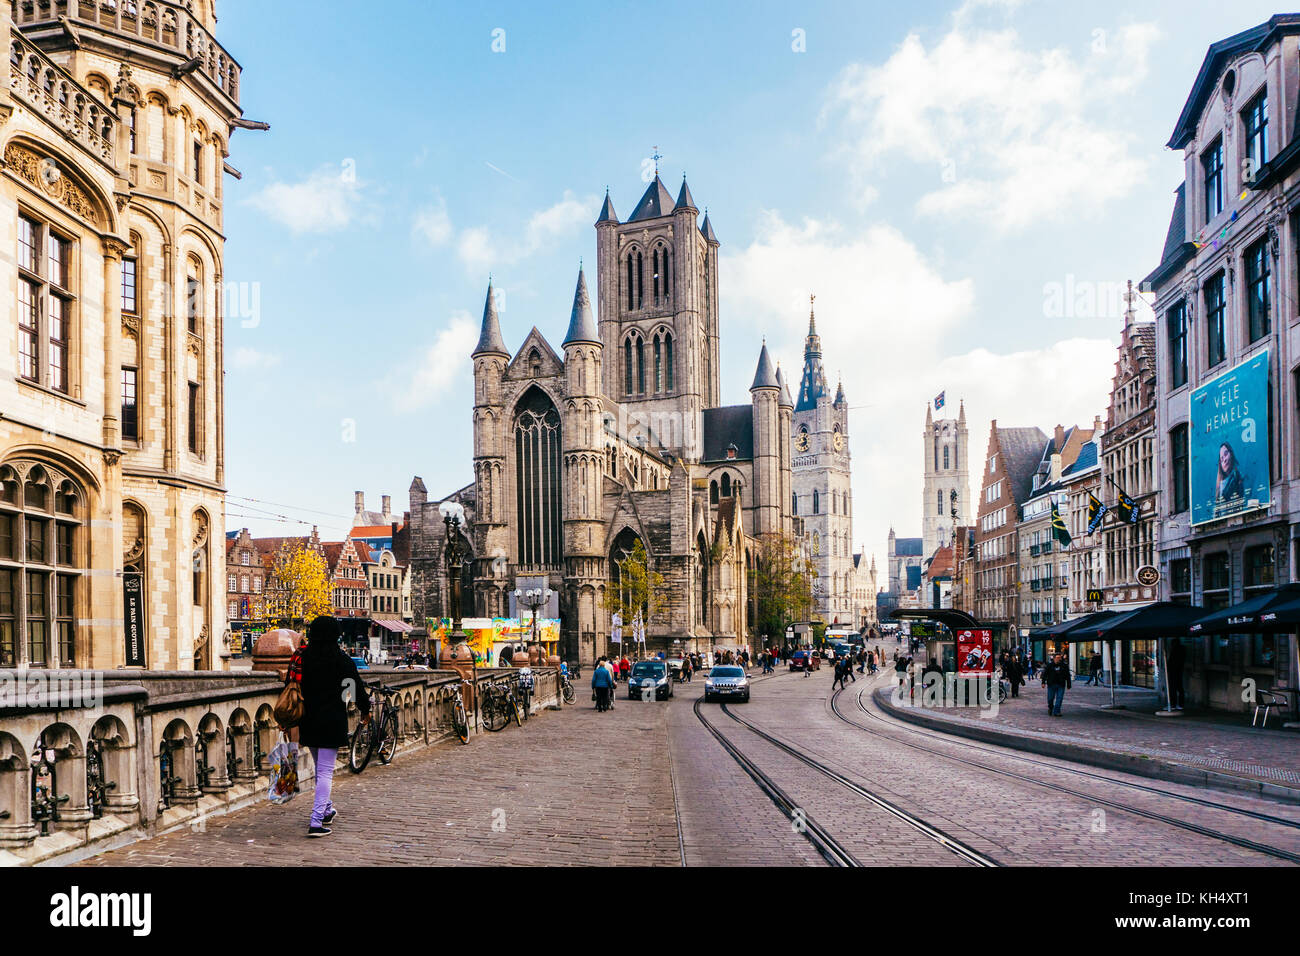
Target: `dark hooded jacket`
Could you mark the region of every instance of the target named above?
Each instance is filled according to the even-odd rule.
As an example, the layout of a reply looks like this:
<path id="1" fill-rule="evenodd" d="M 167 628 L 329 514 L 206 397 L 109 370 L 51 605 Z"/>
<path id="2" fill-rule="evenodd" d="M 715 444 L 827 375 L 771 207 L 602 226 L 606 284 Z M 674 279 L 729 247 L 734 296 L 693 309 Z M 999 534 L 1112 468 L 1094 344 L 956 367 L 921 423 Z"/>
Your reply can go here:
<path id="1" fill-rule="evenodd" d="M 348 745 L 348 733 L 346 699 L 355 699 L 360 712 L 368 713 L 370 705 L 369 694 L 359 675 L 355 664 L 339 646 L 340 627 L 336 618 L 321 615 L 310 624 L 307 648 L 303 656 L 303 674 L 301 684 L 304 703 L 304 715 L 299 727 L 299 741 L 304 747 L 342 748 Z"/>

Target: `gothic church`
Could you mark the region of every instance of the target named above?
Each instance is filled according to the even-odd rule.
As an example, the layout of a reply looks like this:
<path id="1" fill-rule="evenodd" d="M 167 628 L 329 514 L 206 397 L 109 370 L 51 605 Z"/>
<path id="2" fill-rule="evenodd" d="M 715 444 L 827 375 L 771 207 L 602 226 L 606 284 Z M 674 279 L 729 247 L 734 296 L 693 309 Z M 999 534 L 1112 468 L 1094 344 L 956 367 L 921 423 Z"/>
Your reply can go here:
<path id="1" fill-rule="evenodd" d="M 597 220 L 597 301 L 594 308 L 580 267 L 568 327 L 558 352 L 535 326 L 513 353 L 503 341 L 491 284 L 485 302 L 480 340 L 474 350 L 473 483 L 449 496 L 467 509 L 464 616 L 513 616 L 515 589 L 546 585 L 557 595 L 548 613 L 562 620 L 562 655 L 587 662 L 610 650 L 610 615 L 604 606 L 605 590 L 618 586 L 618 563 L 640 541 L 666 584 L 666 605 L 647 625 L 648 650 L 718 646 L 749 644 L 750 580 L 758 540 L 766 535 L 803 533 L 792 516 L 791 433 L 794 402 L 764 343 L 746 404 L 722 405 L 719 382 L 718 242 L 707 214 L 702 221 L 685 179 L 675 200 L 657 174 L 626 221 L 619 221 L 608 192 Z M 445 614 L 445 525 L 421 479 L 411 486 L 410 517 L 413 610 L 417 621 Z"/>

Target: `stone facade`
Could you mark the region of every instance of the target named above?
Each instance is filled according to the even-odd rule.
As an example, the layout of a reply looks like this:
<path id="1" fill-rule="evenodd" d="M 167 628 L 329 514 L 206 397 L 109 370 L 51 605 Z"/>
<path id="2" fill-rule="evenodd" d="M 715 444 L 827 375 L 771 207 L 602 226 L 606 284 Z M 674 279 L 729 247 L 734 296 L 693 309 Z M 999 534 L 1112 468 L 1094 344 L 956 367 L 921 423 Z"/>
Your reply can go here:
<path id="1" fill-rule="evenodd" d="M 0 665 L 115 668 L 135 663 L 151 669 L 222 668 L 228 655 L 224 565 L 224 454 L 222 310 L 224 173 L 228 139 L 239 120 L 239 67 L 214 40 L 215 13 L 207 0 L 182 5 L 161 1 L 145 5 L 4 5 L 0 29 L 10 53 L 9 81 L 0 88 L 0 250 L 0 291 L 19 318 L 18 333 L 0 337 L 0 524 L 32 518 L 51 535 L 43 556 L 24 548 L 0 555 L 0 609 L 0 646 Z M 136 652 L 128 659 L 123 589 L 138 582 L 140 597 Z M 41 601 L 26 592 L 34 586 L 45 592 Z"/>
<path id="2" fill-rule="evenodd" d="M 968 436 L 963 402 L 959 404 L 959 416 L 955 419 L 934 419 L 928 404 L 923 435 L 922 553 L 928 561 L 942 545 L 952 547 L 956 528 L 970 523 L 970 514 Z"/>
<path id="3" fill-rule="evenodd" d="M 817 576 L 813 584 L 813 617 L 829 624 L 861 626 L 855 609 L 856 571 L 852 546 L 852 484 L 847 401 L 841 384 L 833 398 L 828 389 L 822 361 L 821 343 L 811 311 L 804 353 L 804 366 L 793 415 L 791 443 L 792 507 L 804 524 L 804 545 Z"/>
<path id="4" fill-rule="evenodd" d="M 562 654 L 588 661 L 609 649 L 609 614 L 603 603 L 607 588 L 617 585 L 617 563 L 640 540 L 665 583 L 665 607 L 647 623 L 649 648 L 747 643 L 749 545 L 756 536 L 794 533 L 788 441 L 793 406 L 764 345 L 747 405 L 720 406 L 717 273 L 719 244 L 707 215 L 702 224 L 685 181 L 675 202 L 657 175 L 626 222 L 619 222 L 608 194 L 596 223 L 598 297 L 595 315 L 581 268 L 566 335 L 558 353 L 535 326 L 513 353 L 504 345 L 491 286 L 484 306 L 482 334 L 474 355 L 474 483 L 446 497 L 465 507 L 464 617 L 512 615 L 514 589 L 544 580 L 557 596 L 553 610 L 562 621 Z M 419 477 L 412 483 L 407 533 L 410 551 L 412 615 L 418 624 L 447 613 L 446 524 Z"/>

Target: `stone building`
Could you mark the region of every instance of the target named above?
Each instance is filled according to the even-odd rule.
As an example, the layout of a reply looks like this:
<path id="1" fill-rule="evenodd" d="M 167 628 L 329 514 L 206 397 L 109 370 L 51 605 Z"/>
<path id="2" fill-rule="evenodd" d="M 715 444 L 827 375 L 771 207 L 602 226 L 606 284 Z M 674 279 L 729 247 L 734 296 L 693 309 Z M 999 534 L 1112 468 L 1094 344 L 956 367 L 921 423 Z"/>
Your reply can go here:
<path id="1" fill-rule="evenodd" d="M 1300 140 L 1296 136 L 1300 15 L 1284 14 L 1210 45 L 1166 146 L 1184 154 L 1185 179 L 1175 191 L 1172 215 L 1158 266 L 1146 278 L 1156 316 L 1156 431 L 1160 445 L 1158 554 L 1162 597 L 1218 610 L 1295 580 L 1295 561 L 1300 558 L 1300 354 L 1295 333 L 1300 320 Z M 1249 710 L 1242 687 L 1247 679 L 1261 687 L 1298 686 L 1295 635 L 1242 634 L 1199 637 L 1185 647 L 1188 704 Z"/>
<path id="2" fill-rule="evenodd" d="M 232 642 L 238 640 L 240 632 L 254 629 L 264 622 L 263 594 L 264 580 L 264 570 L 257 546 L 246 527 L 236 532 L 227 532 L 224 560 L 224 578 L 226 585 L 227 622 L 232 632 Z"/>
<path id="3" fill-rule="evenodd" d="M 970 524 L 970 513 L 968 436 L 963 401 L 956 419 L 933 419 L 931 406 L 927 404 L 926 423 L 923 435 L 922 554 L 928 561 L 940 546 L 953 546 L 956 527 Z"/>
<path id="4" fill-rule="evenodd" d="M 1155 546 L 1160 468 L 1158 459 L 1160 443 L 1156 429 L 1156 322 L 1136 322 L 1130 297 L 1118 353 L 1107 414 L 1106 430 L 1101 440 L 1102 469 L 1105 481 L 1097 496 L 1112 506 L 1120 489 L 1137 504 L 1138 523 L 1120 521 L 1117 510 L 1107 511 L 1100 530 L 1104 541 L 1105 561 L 1103 596 L 1106 609 L 1118 610 L 1138 607 L 1157 599 L 1158 587 L 1137 581 L 1138 569 L 1156 566 Z"/>
<path id="5" fill-rule="evenodd" d="M 813 584 L 813 617 L 831 625 L 857 625 L 854 612 L 855 568 L 852 552 L 852 489 L 847 402 L 841 383 L 832 399 L 824 372 L 820 337 L 816 332 L 815 316 L 810 309 L 809 328 L 805 343 L 804 365 L 793 414 L 791 455 L 792 497 L 790 505 L 793 513 L 803 519 L 804 543 L 817 577 Z"/>
<path id="6" fill-rule="evenodd" d="M 685 179 L 675 201 L 657 175 L 625 222 L 618 219 L 608 192 L 596 223 L 598 300 L 594 311 L 581 267 L 565 336 L 558 353 L 535 326 L 512 353 L 502 337 L 493 290 L 489 284 L 480 339 L 474 351 L 474 483 L 446 497 L 465 506 L 464 615 L 487 617 L 511 614 L 515 588 L 545 583 L 557 594 L 552 610 L 562 621 L 562 654 L 587 661 L 608 649 L 609 615 L 603 600 L 607 589 L 618 586 L 618 564 L 639 540 L 666 583 L 666 607 L 648 621 L 649 648 L 747 643 L 748 579 L 756 555 L 755 538 L 795 533 L 789 453 L 794 405 L 763 345 L 747 404 L 722 406 L 719 373 L 718 241 L 707 214 L 702 223 Z M 419 477 L 411 485 L 409 529 L 413 616 L 418 623 L 446 613 L 446 523 Z"/>
<path id="7" fill-rule="evenodd" d="M 0 128 L 4 158 L 0 181 L 0 279 L 14 316 L 0 351 L 0 666 L 190 669 L 224 668 L 226 623 L 223 508 L 225 476 L 222 317 L 224 174 L 229 138 L 241 120 L 239 66 L 214 38 L 216 17 L 210 0 L 110 4 L 69 2 L 4 4 L 0 32 L 10 53 L 9 79 L 0 90 Z"/>
<path id="8" fill-rule="evenodd" d="M 367 577 L 356 545 L 350 538 L 339 542 L 324 542 L 321 547 L 329 569 L 333 615 L 338 618 L 345 638 L 354 640 L 366 633 L 369 617 L 370 595 Z"/>

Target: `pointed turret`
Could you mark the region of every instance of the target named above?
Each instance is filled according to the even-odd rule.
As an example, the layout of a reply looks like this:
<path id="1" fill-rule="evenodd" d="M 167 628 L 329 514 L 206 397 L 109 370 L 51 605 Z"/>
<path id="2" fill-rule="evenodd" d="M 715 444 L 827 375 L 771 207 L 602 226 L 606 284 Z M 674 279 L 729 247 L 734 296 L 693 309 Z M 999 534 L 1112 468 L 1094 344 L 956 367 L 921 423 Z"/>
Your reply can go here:
<path id="1" fill-rule="evenodd" d="M 706 210 L 704 219 L 700 229 L 701 234 L 707 242 L 715 244 L 719 242 L 713 230 L 709 216 Z"/>
<path id="2" fill-rule="evenodd" d="M 965 421 L 964 399 L 959 399 L 959 415 L 958 420 L 959 424 L 964 425 Z"/>
<path id="3" fill-rule="evenodd" d="M 780 386 L 777 380 L 775 369 L 764 341 L 760 354 L 755 377 L 751 386 L 751 392 L 761 389 L 775 389 L 779 390 Z"/>
<path id="4" fill-rule="evenodd" d="M 932 430 L 933 419 L 932 412 L 932 403 L 927 402 L 926 409 L 926 425 L 927 433 Z"/>
<path id="5" fill-rule="evenodd" d="M 505 355 L 509 358 L 509 352 L 504 343 L 501 332 L 494 297 L 492 284 L 490 279 L 483 313 L 482 326 L 480 338 L 472 356 L 492 353 Z"/>
<path id="6" fill-rule="evenodd" d="M 778 362 L 777 369 L 777 380 L 780 391 L 779 406 L 783 408 L 788 408 L 793 409 L 794 403 L 779 364 Z"/>
<path id="7" fill-rule="evenodd" d="M 597 225 L 606 222 L 618 223 L 618 219 L 612 204 L 608 188 L 607 188 L 604 201 L 597 221 Z"/>
<path id="8" fill-rule="evenodd" d="M 827 389 L 822 361 L 820 338 L 816 330 L 813 302 L 815 298 L 810 296 L 810 309 L 809 330 L 805 343 L 803 376 L 799 388 L 799 394 L 795 411 L 802 412 L 816 408 L 820 400 L 826 396 Z"/>
<path id="9" fill-rule="evenodd" d="M 670 215 L 674 207 L 674 203 L 670 192 L 669 192 L 657 173 L 638 203 L 628 221 L 632 222 L 663 217 Z"/>
<path id="10" fill-rule="evenodd" d="M 577 343 L 603 344 L 594 320 L 584 272 L 580 265 L 568 331 L 562 345 L 567 346 Z"/>
<path id="11" fill-rule="evenodd" d="M 838 384 L 837 391 L 833 404 L 836 407 L 841 407 L 846 403 L 846 399 L 841 379 Z"/>
<path id="12" fill-rule="evenodd" d="M 688 186 L 685 173 L 683 173 L 682 184 L 675 205 L 674 210 L 683 209 L 697 210 Z"/>

